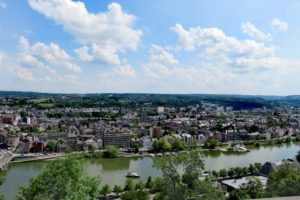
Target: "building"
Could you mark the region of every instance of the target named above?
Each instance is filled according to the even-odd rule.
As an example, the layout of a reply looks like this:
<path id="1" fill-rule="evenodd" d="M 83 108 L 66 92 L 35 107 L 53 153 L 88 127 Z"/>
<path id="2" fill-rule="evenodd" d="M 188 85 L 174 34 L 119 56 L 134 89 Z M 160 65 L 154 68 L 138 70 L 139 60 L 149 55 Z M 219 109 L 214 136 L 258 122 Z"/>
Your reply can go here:
<path id="1" fill-rule="evenodd" d="M 159 127 L 154 127 L 150 129 L 150 137 L 155 138 L 160 138 L 161 136 L 161 128 Z"/>
<path id="2" fill-rule="evenodd" d="M 157 113 L 164 113 L 164 107 L 157 107 Z"/>
<path id="3" fill-rule="evenodd" d="M 109 134 L 105 133 L 103 136 L 103 143 L 104 147 L 111 145 L 117 146 L 121 148 L 128 148 L 130 147 L 131 139 L 130 134 L 124 133 L 126 134 Z"/>
<path id="4" fill-rule="evenodd" d="M 69 148 L 73 150 L 77 150 L 77 135 L 73 133 L 68 133 L 67 138 L 67 144 Z"/>
<path id="5" fill-rule="evenodd" d="M 265 162 L 261 169 L 260 169 L 259 173 L 260 175 L 268 177 L 269 174 L 277 170 L 279 166 L 283 164 L 283 162 L 282 161 L 278 161 L 276 162 Z"/>
<path id="6" fill-rule="evenodd" d="M 236 189 L 240 189 L 243 185 L 247 184 L 251 178 L 256 178 L 261 181 L 264 187 L 265 187 L 267 182 L 268 178 L 267 178 L 263 176 L 246 176 L 248 177 L 244 177 L 236 179 L 229 179 L 221 181 L 221 188 L 226 192 L 230 192 Z"/>

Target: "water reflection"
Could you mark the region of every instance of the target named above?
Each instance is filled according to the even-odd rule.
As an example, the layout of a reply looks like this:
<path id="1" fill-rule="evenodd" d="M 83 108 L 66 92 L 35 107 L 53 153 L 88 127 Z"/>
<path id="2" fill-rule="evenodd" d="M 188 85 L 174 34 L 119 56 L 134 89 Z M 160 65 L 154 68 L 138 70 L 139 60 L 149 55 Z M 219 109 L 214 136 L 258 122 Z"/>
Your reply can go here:
<path id="1" fill-rule="evenodd" d="M 146 181 L 147 177 L 150 176 L 156 177 L 162 175 L 160 171 L 153 167 L 153 159 L 148 157 L 144 158 L 127 158 L 105 159 L 100 158 L 98 159 L 88 159 L 86 160 L 88 171 L 91 176 L 101 176 L 102 180 L 101 185 L 108 184 L 112 186 L 116 184 L 124 185 L 126 179 L 126 175 L 128 171 L 138 172 L 141 176 L 141 178 L 134 181 L 140 181 L 138 180 Z M 210 152 L 205 152 L 202 154 L 206 170 L 218 170 L 224 168 L 229 168 L 238 166 L 243 167 L 255 162 L 276 161 L 293 157 L 300 149 L 300 144 L 290 143 L 292 144 L 286 145 L 286 144 L 270 146 L 261 146 L 260 148 L 254 149 L 247 153 L 243 154 L 225 154 L 218 151 Z M 6 200 L 14 200 L 19 189 L 19 187 L 28 185 L 29 180 L 40 173 L 43 168 L 51 161 L 36 161 L 38 162 L 20 163 L 16 163 L 9 166 L 6 180 L 0 188 L 0 193 L 3 194 Z"/>

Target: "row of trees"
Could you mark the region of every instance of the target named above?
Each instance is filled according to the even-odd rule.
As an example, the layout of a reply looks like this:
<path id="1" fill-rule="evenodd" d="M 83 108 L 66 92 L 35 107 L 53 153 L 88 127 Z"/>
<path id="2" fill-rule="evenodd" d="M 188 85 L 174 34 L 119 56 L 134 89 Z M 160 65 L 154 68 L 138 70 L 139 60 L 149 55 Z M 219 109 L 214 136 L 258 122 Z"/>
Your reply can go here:
<path id="1" fill-rule="evenodd" d="M 221 178 L 234 177 L 238 177 L 246 175 L 251 174 L 260 170 L 262 166 L 261 163 L 253 163 L 255 164 L 251 164 L 247 167 L 237 167 L 231 168 L 227 170 L 226 169 L 222 169 L 218 171 L 214 170 L 213 172 L 212 170 L 212 175 L 216 178 Z"/>
<path id="2" fill-rule="evenodd" d="M 174 140 L 174 142 L 170 142 L 165 138 L 160 138 L 159 140 L 155 140 L 153 143 L 153 150 L 156 152 L 160 152 L 177 151 L 181 151 L 187 149 L 193 149 L 197 146 L 196 145 L 195 143 L 188 144 L 185 142 L 181 140 Z"/>

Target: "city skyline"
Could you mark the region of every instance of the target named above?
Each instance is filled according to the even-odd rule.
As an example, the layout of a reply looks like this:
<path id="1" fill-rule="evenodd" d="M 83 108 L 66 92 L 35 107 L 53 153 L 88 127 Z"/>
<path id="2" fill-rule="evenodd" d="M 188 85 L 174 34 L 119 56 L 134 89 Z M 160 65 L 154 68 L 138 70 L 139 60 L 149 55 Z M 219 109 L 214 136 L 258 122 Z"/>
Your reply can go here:
<path id="1" fill-rule="evenodd" d="M 220 94 L 285 95 L 300 94 L 297 86 L 300 82 L 297 76 L 300 72 L 299 45 L 300 1 L 276 2 L 268 0 L 242 1 L 202 1 L 190 0 L 185 2 L 168 0 L 160 1 L 102 1 L 40 0 L 17 1 L 0 0 L 0 90 L 11 90 L 62 93 L 95 93 L 112 92 L 153 93 L 205 93 Z"/>

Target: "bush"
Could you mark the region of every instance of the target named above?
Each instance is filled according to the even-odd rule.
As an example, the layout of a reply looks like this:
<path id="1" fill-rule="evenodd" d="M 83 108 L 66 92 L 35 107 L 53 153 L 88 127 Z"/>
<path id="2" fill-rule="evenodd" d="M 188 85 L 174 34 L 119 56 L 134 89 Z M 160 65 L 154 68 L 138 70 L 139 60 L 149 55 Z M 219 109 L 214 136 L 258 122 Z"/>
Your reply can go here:
<path id="1" fill-rule="evenodd" d="M 208 149 L 215 149 L 218 144 L 218 141 L 215 139 L 209 139 L 205 141 L 203 148 Z"/>
<path id="2" fill-rule="evenodd" d="M 109 146 L 108 145 L 103 153 L 103 157 L 106 158 L 115 158 L 117 157 L 119 152 L 118 148 L 114 147 L 116 146 L 110 145 Z"/>

